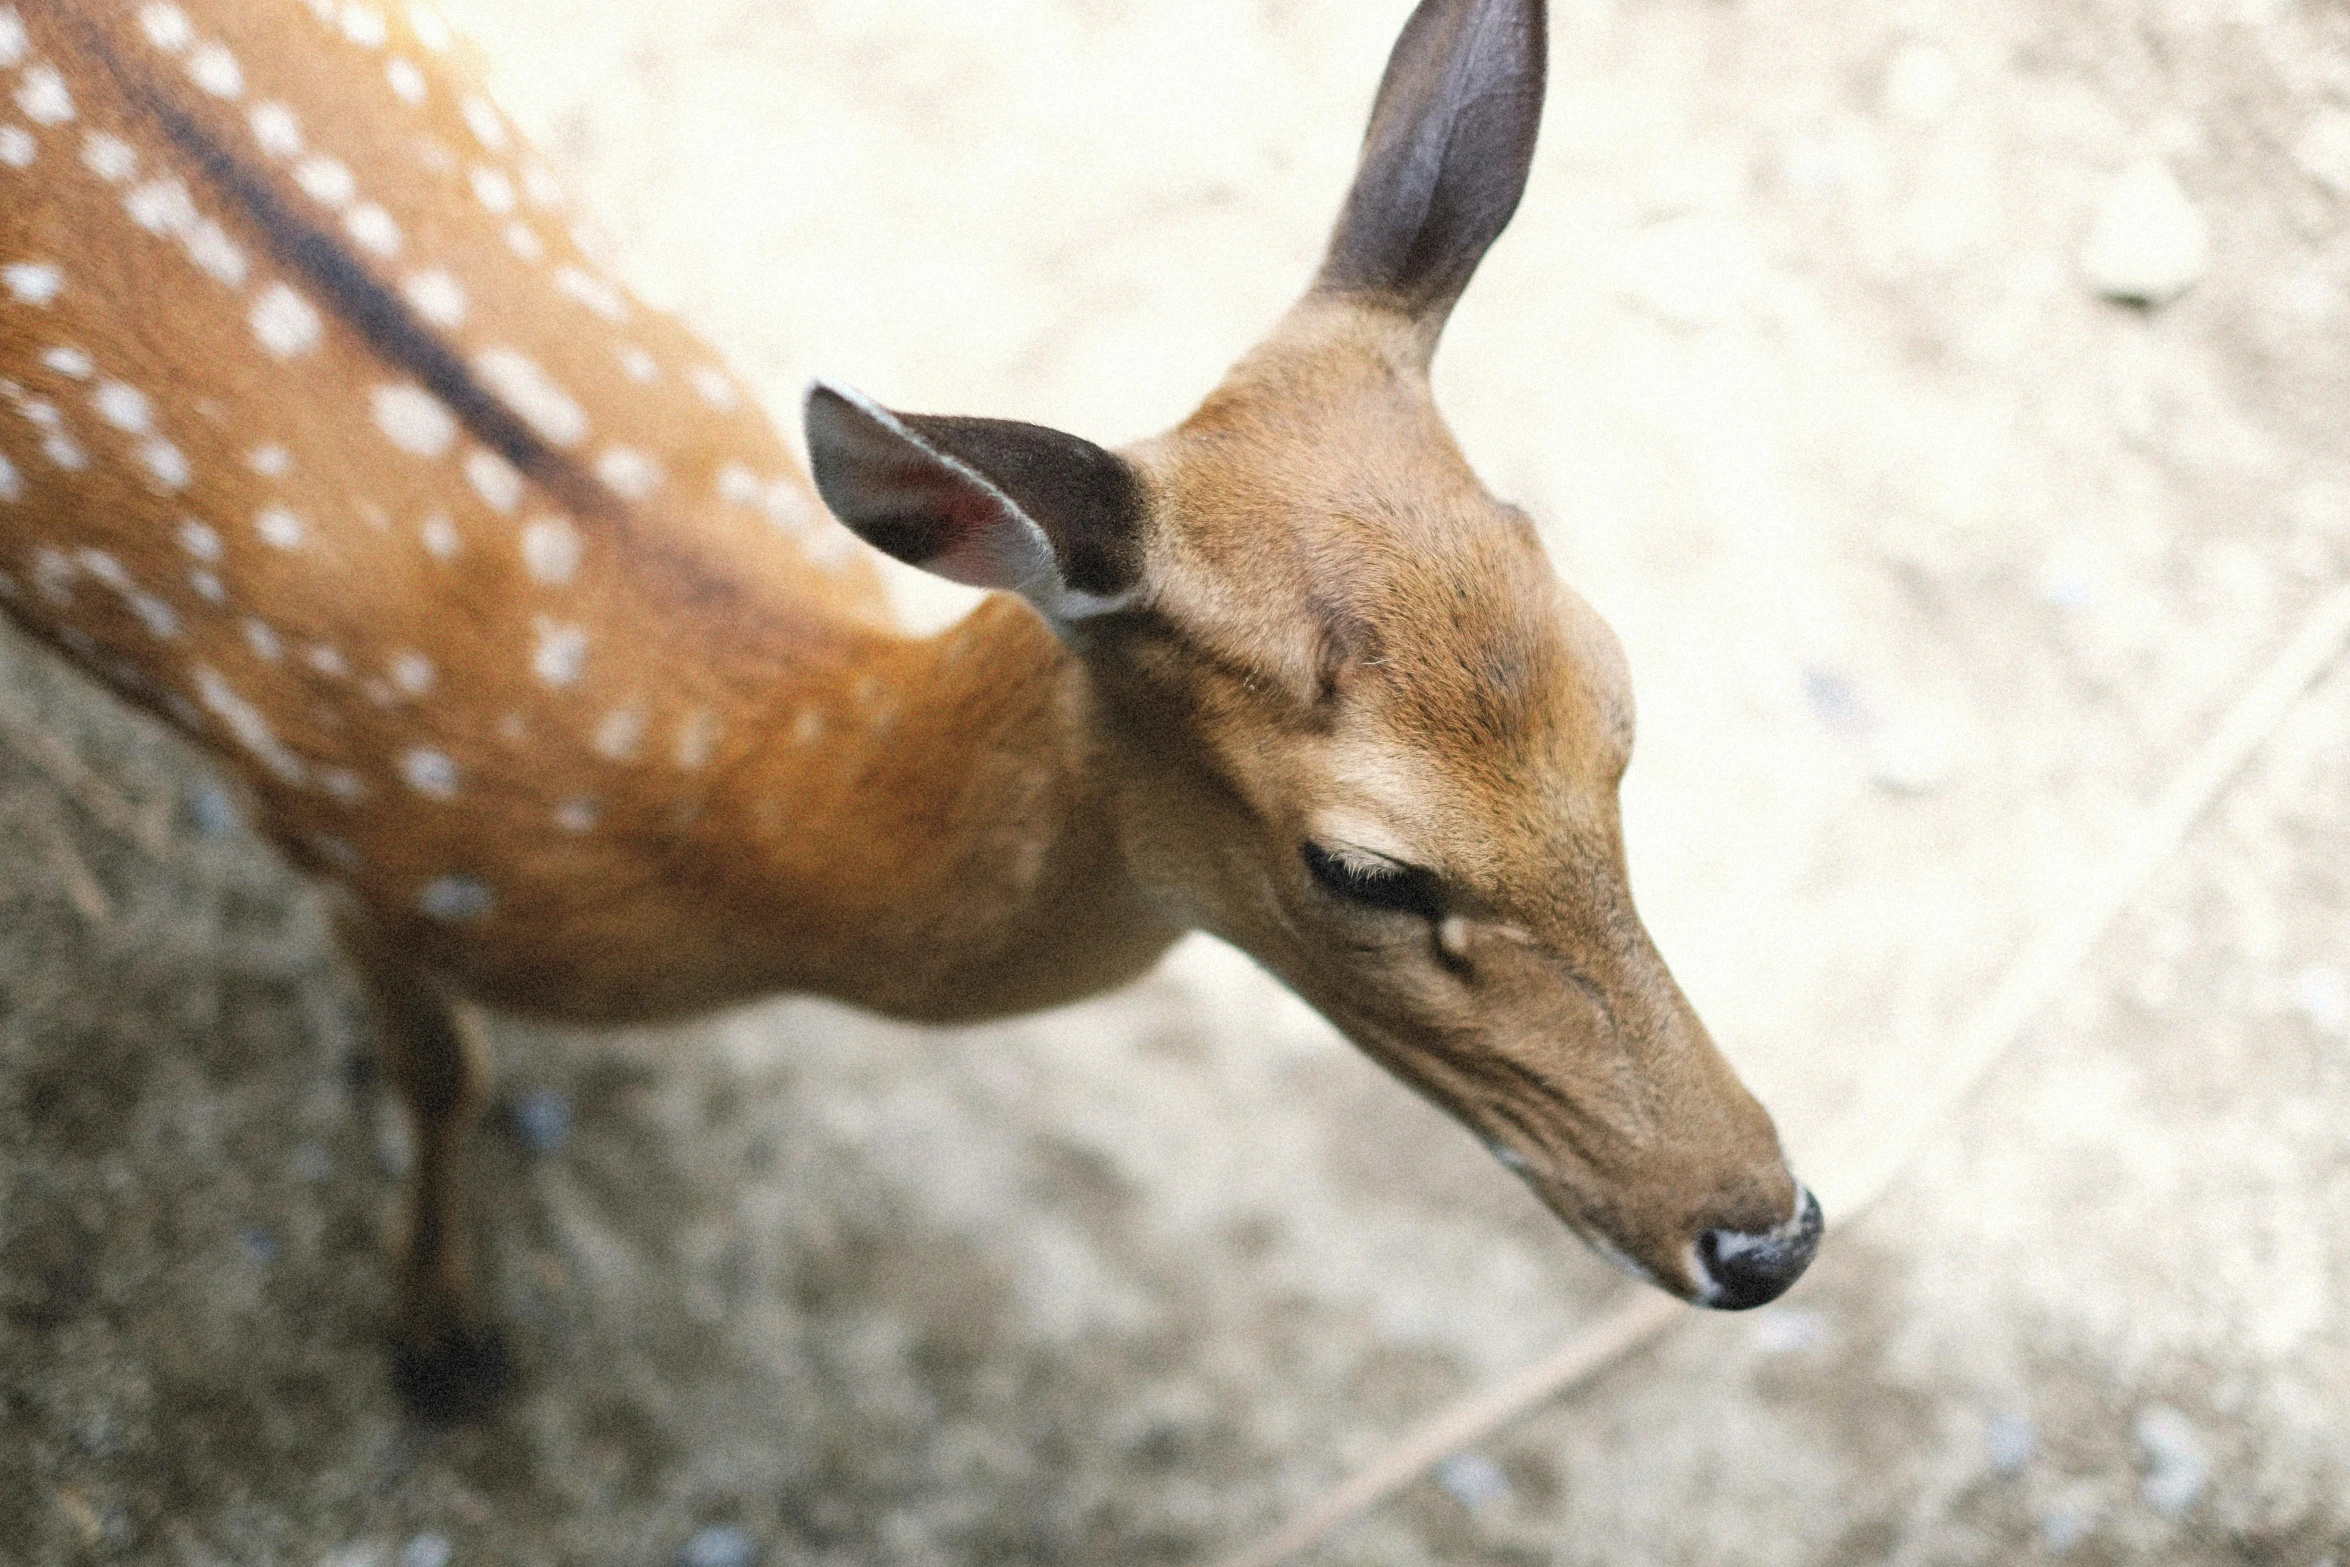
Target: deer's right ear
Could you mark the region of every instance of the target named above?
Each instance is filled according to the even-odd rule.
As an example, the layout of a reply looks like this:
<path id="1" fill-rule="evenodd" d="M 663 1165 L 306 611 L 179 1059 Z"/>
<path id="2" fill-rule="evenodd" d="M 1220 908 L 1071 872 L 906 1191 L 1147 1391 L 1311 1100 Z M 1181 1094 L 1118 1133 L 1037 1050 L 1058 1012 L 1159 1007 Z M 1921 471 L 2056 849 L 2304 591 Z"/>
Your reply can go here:
<path id="1" fill-rule="evenodd" d="M 1048 428 L 1006 421 L 898 414 L 850 390 L 819 381 L 807 392 L 805 419 L 814 480 L 826 503 L 850 530 L 899 561 L 968 585 L 1020 593 L 1050 621 L 1065 624 L 1121 609 L 1131 602 L 1139 582 L 1145 495 L 1141 480 L 1124 460 L 1089 441 Z"/>
<path id="2" fill-rule="evenodd" d="M 1315 287 L 1322 292 L 1373 296 L 1401 308 L 1421 323 L 1430 346 L 1480 261 L 1514 214 L 1526 183 L 1545 94 L 1547 55 L 1545 0 L 1421 0 L 1395 47 L 1379 90 L 1357 175 Z"/>

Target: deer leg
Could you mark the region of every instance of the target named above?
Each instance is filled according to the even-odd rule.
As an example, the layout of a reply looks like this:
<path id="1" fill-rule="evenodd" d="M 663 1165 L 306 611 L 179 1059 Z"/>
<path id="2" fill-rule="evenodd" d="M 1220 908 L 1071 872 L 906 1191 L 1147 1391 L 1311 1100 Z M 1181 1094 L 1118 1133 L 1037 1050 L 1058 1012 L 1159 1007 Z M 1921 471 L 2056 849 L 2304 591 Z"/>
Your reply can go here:
<path id="1" fill-rule="evenodd" d="M 465 1199 L 467 1143 L 489 1095 L 490 1063 L 480 1017 L 389 950 L 378 934 L 355 917 L 339 921 L 338 935 L 375 1004 L 382 1031 L 384 1064 L 408 1115 L 414 1146 L 405 1235 L 397 1260 L 399 1300 L 391 1335 L 395 1387 L 413 1414 L 435 1422 L 474 1419 L 499 1398 L 509 1375 L 502 1341 L 480 1305 L 473 1267 L 473 1233 Z"/>

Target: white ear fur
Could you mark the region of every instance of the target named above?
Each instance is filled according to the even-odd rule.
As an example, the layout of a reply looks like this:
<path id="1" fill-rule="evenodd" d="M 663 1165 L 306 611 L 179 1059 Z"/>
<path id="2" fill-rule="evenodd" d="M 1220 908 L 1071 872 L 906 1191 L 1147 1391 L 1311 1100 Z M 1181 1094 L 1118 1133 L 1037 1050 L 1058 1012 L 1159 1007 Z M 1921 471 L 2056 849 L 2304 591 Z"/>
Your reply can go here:
<path id="1" fill-rule="evenodd" d="M 971 586 L 1017 592 L 1053 623 L 1068 623 L 1124 608 L 1133 595 L 1105 598 L 1071 588 L 1045 529 L 988 476 L 926 439 L 894 413 L 853 389 L 819 379 L 811 383 L 804 410 L 812 465 L 819 491 L 842 522 L 874 546 L 919 569 Z"/>

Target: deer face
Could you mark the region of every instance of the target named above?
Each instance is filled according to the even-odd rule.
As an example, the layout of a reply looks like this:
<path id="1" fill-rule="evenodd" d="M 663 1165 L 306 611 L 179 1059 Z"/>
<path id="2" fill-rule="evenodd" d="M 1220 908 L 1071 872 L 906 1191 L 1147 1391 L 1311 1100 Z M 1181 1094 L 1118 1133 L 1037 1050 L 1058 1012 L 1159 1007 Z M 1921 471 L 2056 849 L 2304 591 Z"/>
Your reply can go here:
<path id="1" fill-rule="evenodd" d="M 1423 0 L 1389 66 L 1358 178 L 1315 290 L 1179 429 L 1121 455 L 1036 427 L 898 415 L 826 387 L 811 393 L 808 424 L 818 485 L 848 524 L 901 560 L 1027 596 L 1089 668 L 1120 835 L 1133 876 L 1171 914 L 1247 949 L 1389 1069 L 1462 1119 L 1570 1225 L 1614 1259 L 1694 1302 L 1740 1308 L 1775 1298 L 1808 1264 L 1821 1227 L 1818 1206 L 1787 1172 L 1770 1121 L 1719 1055 L 1640 925 L 1626 877 L 1616 793 L 1633 741 L 1633 700 L 1622 654 L 1609 628 L 1550 569 L 1529 521 L 1481 487 L 1434 410 L 1426 370 L 1445 317 L 1521 190 L 1541 98 L 1543 29 L 1539 0 Z"/>

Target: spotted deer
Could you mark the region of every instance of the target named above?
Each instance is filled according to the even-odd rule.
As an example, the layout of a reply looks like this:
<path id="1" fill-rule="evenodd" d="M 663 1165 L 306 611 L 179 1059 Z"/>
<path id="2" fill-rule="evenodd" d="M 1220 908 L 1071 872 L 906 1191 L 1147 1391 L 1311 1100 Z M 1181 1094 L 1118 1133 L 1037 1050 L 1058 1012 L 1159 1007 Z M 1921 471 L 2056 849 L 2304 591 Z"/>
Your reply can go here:
<path id="1" fill-rule="evenodd" d="M 1128 981 L 1194 927 L 1243 947 L 1397 1076 L 1459 1117 L 1574 1230 L 1621 1264 L 1697 1304 L 1748 1308 L 1778 1296 L 1810 1260 L 1821 1215 L 1644 933 L 1627 885 L 1616 792 L 1633 740 L 1633 696 L 1615 637 L 1549 567 L 1530 519 L 1480 486 L 1432 404 L 1428 367 L 1450 309 L 1520 201 L 1543 97 L 1546 24 L 1541 0 L 1422 0 L 1397 44 L 1327 256 L 1302 299 L 1179 427 L 1117 452 L 1031 424 L 907 414 L 820 382 L 804 406 L 813 483 L 712 352 L 609 280 L 575 239 L 562 198 L 430 8 L 338 0 L 18 0 L 0 4 L 0 604 L 31 636 L 210 749 L 248 785 L 256 821 L 325 891 L 417 1136 L 394 1365 L 412 1402 L 461 1412 L 494 1391 L 501 1359 L 471 1282 L 462 1167 L 487 1084 L 477 1009 L 590 1023 L 665 1019 L 783 991 L 817 992 L 902 1018 L 951 1022 L 1049 1007 Z M 940 635 L 898 629 L 868 548 L 994 594 Z"/>

